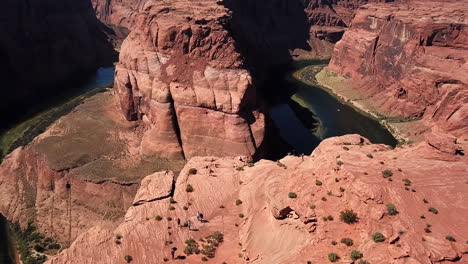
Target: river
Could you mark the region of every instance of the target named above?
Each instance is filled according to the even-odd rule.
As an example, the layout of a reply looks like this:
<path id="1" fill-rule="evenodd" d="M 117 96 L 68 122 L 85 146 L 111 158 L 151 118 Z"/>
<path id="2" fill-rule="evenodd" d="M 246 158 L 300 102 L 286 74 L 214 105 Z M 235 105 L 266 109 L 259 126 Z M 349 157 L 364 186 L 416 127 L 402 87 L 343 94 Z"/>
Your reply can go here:
<path id="1" fill-rule="evenodd" d="M 327 65 L 327 61 L 304 61 L 296 64 L 294 68 L 279 75 L 275 75 L 273 80 L 267 83 L 273 84 L 283 90 L 288 91 L 288 96 L 279 103 L 276 101 L 270 108 L 270 114 L 278 130 L 281 137 L 294 148 L 297 153 L 310 154 L 322 140 L 331 137 L 349 134 L 359 134 L 367 138 L 373 143 L 381 143 L 396 147 L 397 141 L 390 132 L 386 129 L 377 121 L 356 110 L 352 107 L 341 101 L 322 88 L 317 85 L 309 85 L 295 77 L 299 71 L 309 66 L 314 66 L 316 72 L 307 73 L 313 77 L 315 73 Z M 309 110 L 319 122 L 318 127 L 312 130 L 304 125 L 290 106 L 292 101 Z"/>

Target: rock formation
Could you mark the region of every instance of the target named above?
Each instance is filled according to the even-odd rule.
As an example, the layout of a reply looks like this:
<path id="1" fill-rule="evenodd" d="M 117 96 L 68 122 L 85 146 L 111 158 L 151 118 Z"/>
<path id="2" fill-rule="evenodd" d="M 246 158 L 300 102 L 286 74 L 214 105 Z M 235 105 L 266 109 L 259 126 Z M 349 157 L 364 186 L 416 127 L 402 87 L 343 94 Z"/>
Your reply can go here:
<path id="1" fill-rule="evenodd" d="M 124 113 L 128 120 L 142 120 L 148 127 L 144 134 L 141 152 L 145 155 L 157 155 L 170 158 L 192 157 L 196 155 L 240 155 L 253 156 L 262 143 L 265 125 L 263 114 L 258 109 L 257 99 L 249 72 L 243 66 L 243 60 L 237 51 L 234 40 L 225 27 L 227 10 L 213 1 L 202 0 L 193 2 L 189 7 L 185 1 L 161 1 L 150 3 L 138 19 L 134 29 L 123 44 L 119 63 L 116 68 L 116 77 L 115 86 Z"/>
<path id="2" fill-rule="evenodd" d="M 465 242 L 468 235 L 467 222 L 468 207 L 464 201 L 468 199 L 466 190 L 467 158 L 443 153 L 425 143 L 393 149 L 383 145 L 373 145 L 356 134 L 324 140 L 309 158 L 288 156 L 278 162 L 263 160 L 252 166 L 247 166 L 236 158 L 197 157 L 190 160 L 178 177 L 173 194 L 173 203 L 166 195 L 171 192 L 171 185 L 163 184 L 148 191 L 145 186 L 140 187 L 138 202 L 127 211 L 124 223 L 114 230 L 98 227 L 93 228 L 79 236 L 73 245 L 48 262 L 53 264 L 74 262 L 85 263 L 121 263 L 127 255 L 133 259 L 132 263 L 163 263 L 165 258 L 170 259 L 170 248 L 178 247 L 177 256 L 187 256 L 179 263 L 203 263 L 199 254 L 188 255 L 183 252 L 186 247 L 185 241 L 192 238 L 201 246 L 201 239 L 218 230 L 224 235 L 224 241 L 217 247 L 214 259 L 209 259 L 209 263 L 295 263 L 328 263 L 328 254 L 334 252 L 341 258 L 340 263 L 352 263 L 350 252 L 355 249 L 362 253 L 362 258 L 372 263 L 446 263 L 454 261 L 466 262 L 468 246 Z M 340 220 L 340 212 L 351 209 L 358 215 L 357 223 L 348 224 Z M 172 175 L 162 172 L 146 177 L 144 182 L 152 182 L 172 177 Z M 378 243 L 373 241 L 373 234 L 378 232 L 384 235 L 386 241 Z M 183 223 L 189 219 L 192 223 L 192 230 L 177 225 L 177 218 Z M 195 219 L 196 212 L 202 212 L 208 222 L 200 223 Z M 346 247 L 341 238 L 351 238 L 351 245 Z M 446 236 L 453 236 L 455 242 L 447 241 Z M 187 192 L 187 185 L 192 185 L 192 192 Z M 196 175 L 188 171 L 193 168 L 197 169 Z"/>
<path id="3" fill-rule="evenodd" d="M 24 228 L 30 223 L 38 227 L 38 231 L 48 237 L 53 237 L 65 245 L 84 231 L 96 225 L 114 225 L 120 222 L 127 208 L 132 205 L 140 180 L 148 174 L 167 169 L 180 170 L 183 164 L 160 159 L 140 159 L 137 147 L 141 140 L 135 123 L 126 121 L 118 111 L 118 106 L 111 93 L 107 92 L 88 99 L 71 113 L 63 117 L 26 147 L 17 149 L 5 157 L 0 167 L 0 211 L 10 222 L 18 223 Z"/>
<path id="4" fill-rule="evenodd" d="M 405 4 L 368 4 L 358 11 L 349 30 L 345 33 L 343 38 L 336 46 L 329 68 L 352 82 L 355 90 L 362 92 L 382 114 L 392 116 L 421 118 L 430 126 L 437 126 L 439 130 L 452 133 L 457 136 L 468 133 L 468 81 L 467 77 L 468 67 L 468 38 L 467 1 L 442 1 L 411 1 Z"/>
<path id="5" fill-rule="evenodd" d="M 28 106 L 32 98 L 37 99 L 48 94 L 66 81 L 75 80 L 94 70 L 105 63 L 110 64 L 116 59 L 116 54 L 102 31 L 102 25 L 95 17 L 90 3 L 84 0 L 77 1 L 73 0 L 36 1 L 16 0 L 7 0 L 2 2 L 4 10 L 8 10 L 1 15 L 0 26 L 3 32 L 0 37 L 0 58 L 2 62 L 0 66 L 0 76 L 3 81 L 2 96 L 0 107 L 2 114 L 8 111 L 19 113 L 24 112 L 23 108 Z M 3 121 L 8 121 L 8 114 Z"/>
<path id="6" fill-rule="evenodd" d="M 149 0 L 91 0 L 94 9 L 96 14 L 97 18 L 106 23 L 118 26 L 122 26 L 128 28 L 132 28 L 135 19 L 139 12 L 143 9 L 145 4 Z"/>

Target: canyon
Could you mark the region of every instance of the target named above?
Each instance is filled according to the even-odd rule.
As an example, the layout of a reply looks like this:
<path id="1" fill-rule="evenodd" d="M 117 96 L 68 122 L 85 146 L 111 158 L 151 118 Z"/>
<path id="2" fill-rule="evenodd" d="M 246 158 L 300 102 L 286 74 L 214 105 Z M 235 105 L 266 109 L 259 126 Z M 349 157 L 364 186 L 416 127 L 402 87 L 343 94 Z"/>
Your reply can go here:
<path id="1" fill-rule="evenodd" d="M 0 110 L 4 112 L 12 111 L 18 114 L 23 113 L 32 102 L 55 93 L 60 92 L 64 83 L 70 84 L 74 80 L 78 79 L 95 70 L 102 65 L 109 65 L 117 58 L 117 54 L 107 40 L 106 35 L 102 32 L 103 26 L 101 22 L 95 18 L 91 4 L 86 1 L 75 1 L 71 0 L 39 2 L 8 0 L 3 2 L 5 10 L 11 10 L 11 12 L 4 12 L 0 18 L 0 26 L 4 32 L 0 38 L 0 57 L 3 62 L 0 66 L 0 76 L 4 81 Z M 6 128 L 14 116 L 5 114 L 1 128 Z"/>
<path id="2" fill-rule="evenodd" d="M 373 263 L 468 263 L 467 192 L 468 158 L 464 155 L 468 146 L 466 60 L 468 45 L 465 1 L 337 1 L 240 1 L 184 0 L 112 1 L 94 0 L 82 8 L 86 19 L 93 7 L 100 21 L 111 26 L 131 30 L 121 45 L 113 89 L 91 97 L 49 127 L 30 143 L 11 152 L 0 164 L 0 212 L 11 222 L 19 223 L 22 229 L 33 223 L 44 236 L 57 239 L 62 245 L 60 253 L 49 257 L 48 263 L 162 263 L 170 260 L 170 248 L 178 248 L 174 262 L 189 263 L 213 262 L 220 263 L 327 263 L 332 252 L 339 256 L 338 263 L 359 263 L 350 256 L 351 250 L 358 250 L 361 258 Z M 331 57 L 330 65 L 315 76 L 317 83 L 384 123 L 392 123 L 399 137 L 412 141 L 395 148 L 372 142 L 358 134 L 326 139 L 308 156 L 287 156 L 277 161 L 262 159 L 275 147 L 274 126 L 268 113 L 267 93 L 285 92 L 269 86 L 268 79 L 274 70 L 302 59 Z M 76 29 L 93 35 L 88 38 L 106 46 L 105 50 L 95 47 L 91 68 L 107 60 L 109 42 L 101 23 L 89 15 L 93 30 Z M 355 223 L 345 223 L 339 218 L 348 208 L 358 215 Z M 375 242 L 373 235 L 379 231 L 385 238 L 383 242 Z M 176 220 L 191 221 L 192 227 L 180 227 Z M 200 246 L 202 255 L 183 250 Z M 196 221 L 196 212 L 203 212 L 206 222 Z M 350 246 L 340 243 L 341 238 L 352 238 Z M 398 212 L 389 210 L 390 203 Z"/>

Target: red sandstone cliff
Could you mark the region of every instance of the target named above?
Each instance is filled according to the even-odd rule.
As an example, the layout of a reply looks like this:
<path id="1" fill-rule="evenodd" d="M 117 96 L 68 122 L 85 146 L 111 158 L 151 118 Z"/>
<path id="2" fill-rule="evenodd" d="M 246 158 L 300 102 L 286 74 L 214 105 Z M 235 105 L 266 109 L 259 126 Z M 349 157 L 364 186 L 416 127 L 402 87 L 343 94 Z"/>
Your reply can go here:
<path id="1" fill-rule="evenodd" d="M 468 62 L 468 38 L 467 1 L 432 1 L 413 1 L 408 4 L 370 4 L 363 7 L 358 11 L 350 29 L 345 33 L 343 38 L 336 46 L 329 68 L 339 74 L 348 78 L 354 83 L 353 87 L 369 98 L 379 111 L 387 115 L 403 117 L 422 117 L 427 124 L 437 126 L 439 130 L 450 132 L 457 136 L 468 133 Z"/>
<path id="2" fill-rule="evenodd" d="M 171 192 L 173 174 L 161 172 L 146 177 L 125 217 L 125 221 L 115 230 L 99 227 L 95 227 L 82 235 L 68 248 L 47 263 L 123 263 L 125 256 L 131 256 L 134 263 L 164 263 L 164 258 L 170 259 L 170 248 L 178 247 L 177 256 L 188 256 L 174 262 L 181 263 L 203 263 L 200 255 L 184 255 L 185 241 L 192 238 L 199 244 L 207 244 L 200 239 L 216 231 L 225 235 L 210 263 L 307 263 L 328 263 L 328 253 L 335 252 L 340 258 L 340 263 L 353 263 L 350 257 L 351 250 L 358 250 L 369 263 L 387 264 L 406 263 L 422 264 L 433 263 L 467 263 L 468 246 L 465 242 L 468 232 L 466 178 L 468 171 L 468 158 L 442 153 L 425 143 L 393 149 L 383 145 L 373 145 L 355 134 L 342 137 L 327 139 L 307 158 L 287 156 L 278 163 L 264 160 L 247 167 L 237 159 L 224 158 L 198 157 L 189 161 L 177 179 L 173 196 L 175 202 L 171 203 L 167 194 Z M 351 209 L 358 215 L 358 223 L 346 224 L 340 220 L 340 211 Z M 177 217 L 183 222 L 191 219 L 193 231 L 177 226 Z M 385 235 L 385 241 L 380 243 L 373 242 L 372 236 L 376 231 Z M 207 223 L 199 223 L 194 217 L 199 211 L 204 213 Z M 399 212 L 395 215 L 390 215 L 387 209 L 387 203 L 392 203 Z M 343 238 L 353 239 L 349 247 L 339 241 Z M 437 215 L 428 211 L 429 207 L 436 208 Z M 189 173 L 189 168 L 197 168 L 196 174 Z M 185 191 L 189 183 L 193 188 L 192 192 Z M 445 238 L 450 235 L 457 241 L 451 242 Z M 289 198 L 292 191 L 297 197 Z"/>
<path id="3" fill-rule="evenodd" d="M 102 24 L 96 19 L 90 3 L 85 0 L 62 0 L 42 1 L 6 0 L 2 2 L 3 13 L 0 17 L 0 27 L 2 31 L 0 38 L 0 77 L 3 81 L 2 88 L 2 98 L 0 104 L 0 110 L 3 114 L 8 111 L 21 111 L 22 107 L 30 106 L 27 102 L 32 98 L 37 99 L 42 95 L 54 89 L 59 85 L 71 79 L 80 77 L 104 64 L 111 64 L 116 57 L 116 53 L 108 42 L 103 30 Z"/>
<path id="4" fill-rule="evenodd" d="M 249 72 L 244 68 L 242 59 L 236 48 L 234 39 L 224 26 L 228 10 L 212 1 L 201 0 L 192 2 L 189 7 L 185 1 L 161 1 L 150 3 L 137 20 L 135 27 L 123 44 L 119 62 L 116 68 L 115 88 L 119 96 L 123 112 L 129 120 L 140 119 L 146 124 L 147 129 L 143 137 L 141 152 L 146 155 L 157 155 L 170 158 L 192 157 L 198 155 L 240 155 L 253 156 L 262 143 L 265 127 L 263 114 L 258 111 L 257 99 Z"/>
<path id="5" fill-rule="evenodd" d="M 149 0 L 91 0 L 94 10 L 98 19 L 108 24 L 112 24 L 118 26 L 122 26 L 127 28 L 131 28 L 133 26 L 135 19 L 139 12 L 143 9 L 145 4 Z"/>

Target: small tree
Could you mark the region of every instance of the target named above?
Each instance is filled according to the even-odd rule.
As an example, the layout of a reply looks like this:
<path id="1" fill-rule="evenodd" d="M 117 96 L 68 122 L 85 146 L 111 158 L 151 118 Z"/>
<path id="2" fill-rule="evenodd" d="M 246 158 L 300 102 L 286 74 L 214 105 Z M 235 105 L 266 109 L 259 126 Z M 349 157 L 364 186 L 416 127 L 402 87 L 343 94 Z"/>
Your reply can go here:
<path id="1" fill-rule="evenodd" d="M 343 238 L 341 239 L 341 243 L 342 243 L 348 246 L 352 246 L 353 244 L 353 240 L 350 238 Z"/>
<path id="2" fill-rule="evenodd" d="M 375 242 L 377 243 L 384 242 L 386 238 L 385 237 L 382 233 L 378 232 L 377 232 L 375 233 L 374 233 L 372 237 L 374 241 Z"/>
<path id="3" fill-rule="evenodd" d="M 328 258 L 330 262 L 336 262 L 339 258 L 339 256 L 335 253 L 331 252 L 333 253 L 329 253 L 328 256 Z"/>
<path id="4" fill-rule="evenodd" d="M 350 209 L 346 209 L 345 211 L 341 211 L 340 214 L 340 219 L 344 222 L 348 224 L 354 223 L 357 222 L 357 215 L 354 211 Z"/>
<path id="5" fill-rule="evenodd" d="M 398 212 L 395 206 L 393 205 L 395 204 L 389 203 L 386 205 L 387 211 L 389 214 L 390 215 L 394 215 L 398 214 Z"/>
<path id="6" fill-rule="evenodd" d="M 363 254 L 362 256 L 362 253 L 356 250 L 352 250 L 351 254 L 350 255 L 352 260 L 357 260 L 361 258 L 362 258 Z"/>

